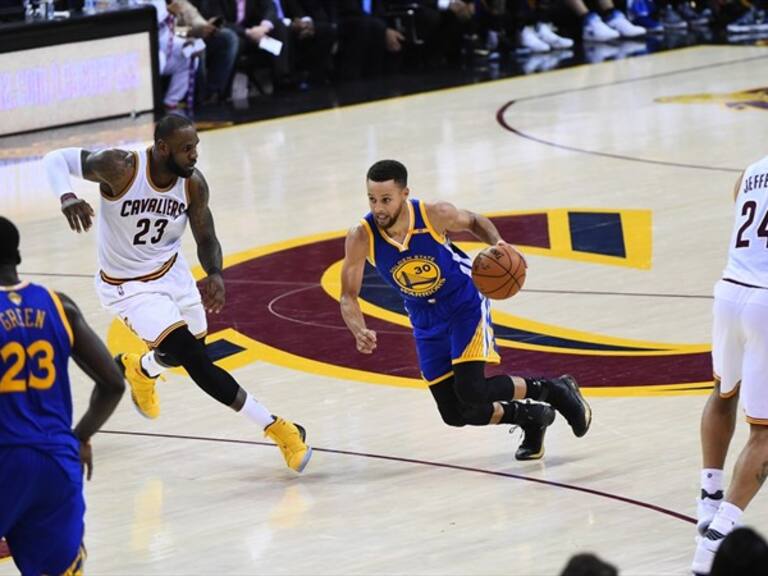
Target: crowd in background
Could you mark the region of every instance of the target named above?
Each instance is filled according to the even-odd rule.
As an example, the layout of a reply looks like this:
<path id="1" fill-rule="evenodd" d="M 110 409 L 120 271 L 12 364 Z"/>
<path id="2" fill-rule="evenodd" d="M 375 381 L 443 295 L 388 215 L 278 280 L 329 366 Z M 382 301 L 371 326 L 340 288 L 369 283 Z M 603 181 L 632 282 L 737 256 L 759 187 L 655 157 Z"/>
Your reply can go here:
<path id="1" fill-rule="evenodd" d="M 468 55 L 497 53 L 539 54 L 569 51 L 577 41 L 593 46 L 616 44 L 621 39 L 641 39 L 655 35 L 714 27 L 733 33 L 768 32 L 768 22 L 763 11 L 741 0 L 630 0 L 628 5 L 617 6 L 610 0 L 412 0 L 172 0 L 147 0 L 157 8 L 160 43 L 161 74 L 166 77 L 165 106 L 173 110 L 185 102 L 201 104 L 231 99 L 233 79 L 238 71 L 247 77 L 251 90 L 288 91 L 336 82 L 354 81 L 415 65 L 426 68 L 455 64 Z"/>

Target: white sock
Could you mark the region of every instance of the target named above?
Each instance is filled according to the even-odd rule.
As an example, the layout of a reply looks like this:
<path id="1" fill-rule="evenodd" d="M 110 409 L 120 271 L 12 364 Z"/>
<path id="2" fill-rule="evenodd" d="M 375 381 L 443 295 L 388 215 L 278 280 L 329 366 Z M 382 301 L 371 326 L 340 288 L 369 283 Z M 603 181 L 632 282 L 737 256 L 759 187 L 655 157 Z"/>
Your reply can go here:
<path id="1" fill-rule="evenodd" d="M 719 491 L 722 491 L 723 487 L 723 470 L 710 468 L 706 468 L 701 470 L 701 489 L 712 495 Z"/>
<path id="2" fill-rule="evenodd" d="M 249 419 L 264 428 L 273 423 L 275 419 L 266 407 L 253 398 L 248 392 L 247 395 L 246 400 L 240 412 Z"/>
<path id="3" fill-rule="evenodd" d="M 724 535 L 726 535 L 739 525 L 743 514 L 742 510 L 736 506 L 724 500 L 721 504 L 714 518 L 709 527 L 709 529 Z"/>
<path id="4" fill-rule="evenodd" d="M 153 350 L 142 355 L 140 363 L 143 370 L 149 377 L 153 378 L 157 377 L 169 368 L 157 362 L 155 355 L 155 351 Z"/>

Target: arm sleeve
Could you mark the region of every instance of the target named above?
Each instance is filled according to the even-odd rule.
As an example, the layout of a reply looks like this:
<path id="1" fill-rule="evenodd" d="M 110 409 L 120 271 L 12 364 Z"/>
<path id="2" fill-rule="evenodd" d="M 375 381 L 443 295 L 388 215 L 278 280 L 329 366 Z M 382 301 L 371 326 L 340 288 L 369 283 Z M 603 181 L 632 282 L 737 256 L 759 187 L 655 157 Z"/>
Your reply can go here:
<path id="1" fill-rule="evenodd" d="M 73 191 L 70 179 L 70 174 L 82 179 L 82 165 L 81 158 L 82 148 L 64 148 L 50 152 L 44 156 L 43 163 L 51 190 L 58 198 Z"/>

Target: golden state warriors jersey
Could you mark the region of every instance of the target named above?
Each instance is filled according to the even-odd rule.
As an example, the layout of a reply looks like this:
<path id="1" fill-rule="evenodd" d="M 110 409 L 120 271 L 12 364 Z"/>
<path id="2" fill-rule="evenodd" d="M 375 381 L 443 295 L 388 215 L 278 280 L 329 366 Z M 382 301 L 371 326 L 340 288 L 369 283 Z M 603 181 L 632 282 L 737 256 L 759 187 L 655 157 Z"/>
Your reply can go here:
<path id="1" fill-rule="evenodd" d="M 44 287 L 30 283 L 23 283 L 17 286 L 0 288 L 0 446 L 19 445 L 40 447 L 52 452 L 63 451 L 76 456 L 79 452 L 79 444 L 72 432 L 72 403 L 68 367 L 73 335 L 59 297 Z"/>
<path id="2" fill-rule="evenodd" d="M 395 241 L 377 226 L 374 216 L 369 212 L 361 222 L 369 235 L 369 252 L 368 259 L 385 281 L 401 293 L 409 310 L 415 306 L 439 304 L 452 305 L 479 300 L 479 294 L 471 279 L 471 259 L 442 234 L 435 230 L 429 220 L 425 204 L 416 199 L 409 199 L 404 208 L 408 210 L 410 226 L 402 244 Z"/>

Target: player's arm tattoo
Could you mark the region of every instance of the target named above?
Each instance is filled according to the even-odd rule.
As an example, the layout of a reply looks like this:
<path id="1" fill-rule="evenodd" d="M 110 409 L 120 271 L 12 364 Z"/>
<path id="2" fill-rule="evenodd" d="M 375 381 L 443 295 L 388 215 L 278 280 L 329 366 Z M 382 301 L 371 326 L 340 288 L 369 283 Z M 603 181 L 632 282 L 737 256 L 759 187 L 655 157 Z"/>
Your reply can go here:
<path id="1" fill-rule="evenodd" d="M 764 461 L 762 464 L 761 469 L 756 476 L 757 481 L 759 486 L 763 486 L 762 485 L 768 477 L 768 461 Z"/>
<path id="2" fill-rule="evenodd" d="M 208 275 L 220 273 L 223 265 L 221 246 L 216 236 L 213 217 L 209 207 L 209 188 L 202 174 L 197 169 L 189 181 L 190 203 L 187 210 L 191 229 L 197 245 L 198 260 Z"/>
<path id="3" fill-rule="evenodd" d="M 108 195 L 114 195 L 122 192 L 131 180 L 137 167 L 135 155 L 128 151 L 113 149 L 109 149 L 97 152 L 91 152 L 84 149 L 81 153 L 81 158 L 83 178 L 102 184 L 102 191 Z"/>

